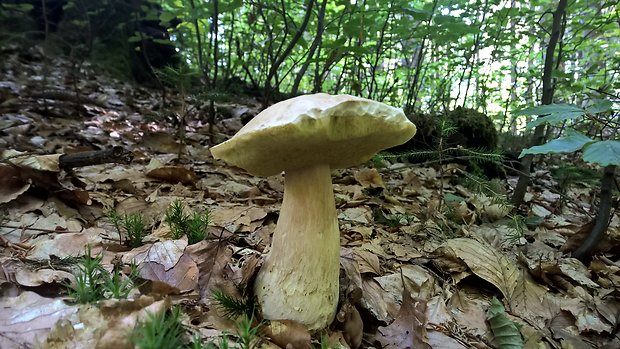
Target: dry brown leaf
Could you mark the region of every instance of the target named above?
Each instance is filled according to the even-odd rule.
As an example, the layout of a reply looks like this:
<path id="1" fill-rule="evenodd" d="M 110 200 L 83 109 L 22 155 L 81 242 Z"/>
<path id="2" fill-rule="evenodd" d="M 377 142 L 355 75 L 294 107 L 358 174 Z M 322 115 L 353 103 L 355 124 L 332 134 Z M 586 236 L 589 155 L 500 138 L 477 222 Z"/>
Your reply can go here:
<path id="1" fill-rule="evenodd" d="M 351 349 L 356 349 L 360 347 L 362 341 L 364 325 L 361 317 L 358 310 L 352 304 L 347 301 L 339 312 L 338 317 L 339 321 L 342 317 L 343 326 L 343 336 L 346 342 Z"/>
<path id="2" fill-rule="evenodd" d="M 355 207 L 349 208 L 344 210 L 338 214 L 338 219 L 341 220 L 347 221 L 364 224 L 369 224 L 372 220 L 372 214 L 371 210 L 367 207 Z"/>
<path id="3" fill-rule="evenodd" d="M 437 325 L 441 325 L 447 327 L 454 319 L 449 309 L 448 309 L 442 296 L 435 296 L 430 299 L 427 304 L 427 308 L 428 322 Z"/>
<path id="4" fill-rule="evenodd" d="M 592 288 L 599 288 L 599 285 L 590 279 L 591 276 L 589 271 L 585 265 L 584 266 L 582 262 L 575 258 L 563 258 L 558 261 L 559 263 L 559 268 L 562 273 L 580 284 L 580 285 Z"/>
<path id="5" fill-rule="evenodd" d="M 403 300 L 398 314 L 393 322 L 389 325 L 385 327 L 379 327 L 376 338 L 382 345 L 384 349 L 432 349 L 428 342 L 428 335 L 425 327 L 427 322 L 426 313 L 426 302 L 420 298 L 413 299 L 410 295 L 410 291 L 404 286 L 402 296 Z"/>
<path id="6" fill-rule="evenodd" d="M 169 297 L 163 300 L 155 302 L 137 310 L 133 310 L 127 314 L 128 308 L 124 308 L 120 313 L 115 313 L 112 318 L 108 318 L 108 328 L 103 329 L 103 333 L 97 344 L 96 349 L 129 349 L 134 347 L 129 334 L 134 327 L 141 321 L 142 321 L 152 314 L 160 314 L 170 308 L 171 303 Z"/>
<path id="7" fill-rule="evenodd" d="M 194 185 L 198 179 L 198 177 L 193 170 L 182 167 L 176 166 L 163 166 L 147 172 L 148 177 L 160 180 L 171 183 L 181 183 L 185 185 Z"/>
<path id="8" fill-rule="evenodd" d="M 0 165 L 0 204 L 7 203 L 17 198 L 29 189 L 31 185 L 31 181 L 25 180 L 20 176 L 20 172 L 18 168 L 1 164 Z"/>
<path id="9" fill-rule="evenodd" d="M 51 235 L 52 238 L 40 239 L 35 242 L 33 248 L 28 253 L 27 258 L 33 260 L 48 260 L 53 256 L 60 258 L 83 256 L 87 246 L 91 247 L 93 256 L 100 253 L 101 249 L 102 238 L 99 234 L 100 229 L 90 228 L 81 233 L 60 233 Z"/>
<path id="10" fill-rule="evenodd" d="M 360 273 L 365 274 L 363 273 L 368 273 L 376 275 L 381 275 L 381 268 L 380 263 L 378 257 L 374 253 L 358 248 L 354 249 L 355 254 L 355 258 L 358 262 L 359 268 Z"/>
<path id="11" fill-rule="evenodd" d="M 178 260 L 172 268 L 166 268 L 164 264 L 160 263 L 155 260 L 147 261 L 146 260 L 139 264 L 139 274 L 143 279 L 159 281 L 167 284 L 176 288 L 181 292 L 186 292 L 191 291 L 197 288 L 198 276 L 198 268 L 196 264 L 188 254 L 183 254 Z"/>
<path id="12" fill-rule="evenodd" d="M 276 344 L 282 348 L 286 348 L 291 347 L 297 349 L 304 349 L 311 348 L 311 338 L 310 334 L 305 327 L 297 322 L 290 320 L 275 320 L 270 322 L 266 329 L 266 335 Z"/>
<path id="13" fill-rule="evenodd" d="M 17 151 L 15 150 L 6 150 L 2 152 L 1 158 L 17 166 L 22 167 L 26 167 L 34 170 L 45 171 L 58 172 L 60 171 L 59 164 L 59 158 L 64 154 L 39 155 L 35 155 Z"/>
<path id="14" fill-rule="evenodd" d="M 466 346 L 460 342 L 453 338 L 447 335 L 442 332 L 436 331 L 430 330 L 432 331 L 428 331 L 429 342 L 428 342 L 433 349 L 465 349 L 470 347 Z"/>
<path id="15" fill-rule="evenodd" d="M 604 332 L 611 333 L 612 329 L 612 326 L 599 316 L 598 312 L 589 305 L 589 303 L 579 298 L 574 298 L 572 299 L 564 299 L 561 305 L 561 309 L 570 312 L 575 318 L 574 324 L 581 333 L 591 332 L 602 333 Z M 593 301 L 595 305 L 598 301 L 594 299 Z"/>
<path id="16" fill-rule="evenodd" d="M 448 303 L 452 315 L 460 327 L 467 330 L 467 332 L 475 336 L 483 337 L 487 332 L 486 314 L 485 309 L 487 309 L 489 305 L 489 301 L 484 299 L 479 295 L 473 295 L 466 291 L 457 289 L 454 292 Z"/>
<path id="17" fill-rule="evenodd" d="M 55 300 L 42 297 L 33 292 L 26 291 L 15 297 L 4 297 L 0 298 L 0 348 L 32 347 L 37 342 L 44 342 L 49 332 L 58 320 L 67 315 L 77 311 L 77 307 L 68 305 L 60 299 Z"/>
<path id="18" fill-rule="evenodd" d="M 369 187 L 374 188 L 385 188 L 385 185 L 381 176 L 375 168 L 365 168 L 355 172 L 354 177 L 360 185 L 361 185 L 365 188 Z"/>
<path id="19" fill-rule="evenodd" d="M 388 294 L 383 290 L 378 282 L 372 278 L 364 277 L 362 280 L 363 297 L 360 301 L 360 305 L 367 310 L 379 321 L 387 322 L 393 319 L 389 314 L 391 311 L 390 307 L 386 302 L 386 297 Z"/>
<path id="20" fill-rule="evenodd" d="M 22 269 L 17 270 L 15 273 L 15 280 L 19 285 L 29 287 L 36 287 L 41 285 L 54 283 L 58 284 L 65 283 L 74 279 L 73 274 L 62 270 L 42 269 L 31 271 L 22 266 Z"/>
<path id="21" fill-rule="evenodd" d="M 175 135 L 171 133 L 163 132 L 151 132 L 149 133 L 145 133 L 142 139 L 142 144 L 156 152 L 163 153 L 178 153 L 180 145 L 177 141 Z"/>
<path id="22" fill-rule="evenodd" d="M 223 241 L 202 241 L 194 245 L 188 246 L 188 251 L 197 265 L 199 272 L 199 292 L 202 300 L 208 303 L 212 291 L 217 289 L 231 296 L 240 296 L 238 288 L 227 274 L 233 272 L 230 270 L 229 263 L 233 254 L 233 250 L 228 244 Z"/>
<path id="23" fill-rule="evenodd" d="M 512 299 L 514 291 L 519 281 L 520 273 L 518 268 L 502 254 L 493 247 L 469 238 L 455 238 L 447 241 L 444 245 L 453 250 L 456 256 L 464 261 L 473 273 L 496 286 L 508 300 Z"/>

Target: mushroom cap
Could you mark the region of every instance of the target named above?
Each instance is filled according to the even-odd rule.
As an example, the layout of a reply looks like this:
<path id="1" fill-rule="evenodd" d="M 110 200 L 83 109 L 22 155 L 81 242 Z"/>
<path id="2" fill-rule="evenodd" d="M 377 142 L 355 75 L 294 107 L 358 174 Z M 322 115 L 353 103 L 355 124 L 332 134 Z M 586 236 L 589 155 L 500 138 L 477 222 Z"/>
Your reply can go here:
<path id="1" fill-rule="evenodd" d="M 244 169 L 253 175 L 264 176 L 275 175 L 283 171 L 294 170 L 318 164 L 328 164 L 332 168 L 344 168 L 365 162 L 380 150 L 405 143 L 415 135 L 416 127 L 405 115 L 402 110 L 376 101 L 348 95 L 330 95 L 323 93 L 299 96 L 275 104 L 262 111 L 229 140 L 211 148 L 211 152 L 214 158 L 223 160 L 230 164 Z"/>

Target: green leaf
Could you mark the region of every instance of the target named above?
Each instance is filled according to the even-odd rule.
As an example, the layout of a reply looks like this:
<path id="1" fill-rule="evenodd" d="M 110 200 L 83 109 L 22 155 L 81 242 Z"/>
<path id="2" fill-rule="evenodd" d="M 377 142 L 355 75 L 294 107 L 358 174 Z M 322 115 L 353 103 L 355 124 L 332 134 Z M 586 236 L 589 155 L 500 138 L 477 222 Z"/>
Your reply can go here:
<path id="1" fill-rule="evenodd" d="M 601 141 L 586 145 L 583 152 L 582 160 L 589 162 L 596 163 L 602 166 L 615 165 L 620 165 L 620 140 L 607 140 L 605 141 Z"/>
<path id="2" fill-rule="evenodd" d="M 175 13 L 169 11 L 165 11 L 160 14 L 159 19 L 161 23 L 168 23 L 174 19 L 175 19 L 176 15 Z"/>
<path id="3" fill-rule="evenodd" d="M 543 145 L 535 146 L 523 150 L 519 156 L 520 158 L 528 154 L 538 154 L 561 153 L 567 153 L 574 152 L 583 148 L 583 146 L 593 141 L 592 139 L 572 129 L 567 129 L 565 136 L 552 140 Z"/>
<path id="4" fill-rule="evenodd" d="M 518 325 L 507 317 L 504 307 L 501 302 L 494 297 L 491 301 L 491 306 L 487 313 L 487 320 L 488 320 L 494 337 L 494 341 L 498 346 L 499 349 L 518 349 L 523 348 L 523 340 Z"/>
<path id="5" fill-rule="evenodd" d="M 551 104 L 547 105 L 543 105 L 532 107 L 526 108 L 521 110 L 513 111 L 513 115 L 542 115 L 562 113 L 573 112 L 584 112 L 584 110 L 576 106 L 569 104 Z"/>
<path id="6" fill-rule="evenodd" d="M 238 9 L 238 8 L 242 7 L 244 1 L 240 0 L 233 0 L 228 3 L 221 3 L 219 7 L 219 11 L 220 13 L 224 13 L 231 12 Z"/>
<path id="7" fill-rule="evenodd" d="M 596 114 L 606 112 L 612 110 L 613 104 L 611 101 L 605 100 L 600 100 L 586 108 L 587 113 Z"/>
<path id="8" fill-rule="evenodd" d="M 465 200 L 463 197 L 449 193 L 448 193 L 444 195 L 444 200 L 449 203 L 457 203 L 461 202 Z"/>
<path id="9" fill-rule="evenodd" d="M 410 16 L 414 19 L 417 20 L 421 21 L 426 20 L 430 17 L 431 13 L 432 12 L 423 9 L 419 9 L 412 7 L 408 8 L 402 7 L 399 12 L 401 12 Z"/>
<path id="10" fill-rule="evenodd" d="M 585 114 L 585 110 L 576 106 L 568 104 L 550 104 L 548 105 L 543 105 L 527 108 L 521 110 L 513 111 L 514 115 L 546 115 L 528 123 L 527 128 L 532 128 L 544 123 L 555 124 L 576 118 Z"/>

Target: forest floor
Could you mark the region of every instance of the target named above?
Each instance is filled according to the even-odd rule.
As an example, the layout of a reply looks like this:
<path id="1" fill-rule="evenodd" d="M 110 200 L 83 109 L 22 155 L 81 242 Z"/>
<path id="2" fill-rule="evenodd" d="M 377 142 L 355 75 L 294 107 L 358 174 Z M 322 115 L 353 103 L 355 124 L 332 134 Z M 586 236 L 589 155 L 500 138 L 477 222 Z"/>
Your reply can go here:
<path id="1" fill-rule="evenodd" d="M 48 57 L 38 47 L 24 50 L 14 46 L 0 49 L 0 148 L 3 152 L 0 174 L 0 348 L 52 347 L 57 348 L 132 348 L 130 332 L 150 312 L 162 312 L 174 305 L 181 306 L 183 325 L 203 340 L 217 343 L 225 332 L 235 342 L 238 321 L 227 316 L 211 295 L 215 288 L 241 300 L 250 294 L 252 281 L 268 248 L 282 199 L 283 176 L 258 178 L 211 158 L 204 102 L 169 91 L 165 105 L 160 93 L 100 75 L 85 63 L 76 74 L 68 60 Z M 496 348 L 523 343 L 523 348 L 620 348 L 618 329 L 620 314 L 620 265 L 617 248 L 620 237 L 620 218 L 615 214 L 599 251 L 587 265 L 569 255 L 589 230 L 596 211 L 597 184 L 578 182 L 562 189 L 544 165 L 538 167 L 526 198 L 528 220 L 509 215 L 504 201 L 516 183 L 516 176 L 500 182 L 479 182 L 477 190 L 459 166 L 427 167 L 383 161 L 384 167 L 367 165 L 332 172 L 341 236 L 341 288 L 339 314 L 329 330 L 314 336 L 314 348 L 324 335 L 331 348 L 348 348 L 346 341 L 363 334 L 362 348 L 453 348 Z M 139 286 L 127 292 L 128 299 L 119 300 L 104 291 L 102 301 L 84 304 L 75 303 L 76 291 L 67 292 L 69 283 L 75 287 L 87 246 L 108 273 L 126 272 L 132 261 L 138 265 Z M 190 245 L 187 237 L 178 237 L 164 217 L 179 202 L 185 214 L 209 212 L 208 234 L 204 240 Z M 231 137 L 242 125 L 241 118 L 258 112 L 259 103 L 249 98 L 245 102 L 215 103 L 218 111 L 228 111 L 214 126 L 215 142 Z M 264 321 L 258 347 L 307 347 L 310 334 L 290 322 L 282 335 Z M 135 229 L 126 218 L 142 216 L 146 233 L 141 246 L 127 247 L 127 229 Z M 102 163 L 61 170 L 67 155 L 94 150 L 85 159 Z M 174 122 L 187 104 L 185 143 L 181 145 Z"/>

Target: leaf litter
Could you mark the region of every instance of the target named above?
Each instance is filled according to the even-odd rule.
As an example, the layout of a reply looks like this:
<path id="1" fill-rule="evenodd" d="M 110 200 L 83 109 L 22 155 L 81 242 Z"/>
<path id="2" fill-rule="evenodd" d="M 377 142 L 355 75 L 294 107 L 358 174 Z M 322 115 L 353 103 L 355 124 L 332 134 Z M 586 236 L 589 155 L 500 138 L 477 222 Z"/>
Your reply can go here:
<path id="1" fill-rule="evenodd" d="M 253 279 L 267 250 L 282 200 L 283 176 L 257 178 L 213 160 L 207 146 L 212 138 L 225 140 L 242 126 L 241 116 L 258 112 L 258 100 L 246 105 L 230 103 L 215 106 L 235 111 L 229 119 L 218 118 L 213 138 L 199 115 L 189 115 L 184 144 L 174 137 L 176 129 L 166 121 L 151 122 L 143 115 L 160 113 L 153 107 L 161 104 L 158 92 L 140 88 L 130 89 L 132 104 L 124 100 L 126 86 L 112 79 L 97 76 L 86 66 L 80 91 L 97 103 L 79 100 L 72 108 L 60 103 L 41 109 L 36 97 L 28 97 L 8 75 L 0 78 L 9 95 L 22 97 L 0 108 L 4 152 L 0 166 L 0 287 L 0 348 L 27 347 L 42 344 L 49 348 L 86 347 L 131 348 L 126 332 L 149 312 L 163 312 L 174 304 L 183 306 L 188 317 L 183 323 L 193 332 L 212 340 L 235 326 L 215 308 L 211 294 L 216 288 L 236 297 L 251 296 Z M 509 336 L 521 336 L 525 348 L 618 348 L 620 265 L 617 261 L 620 217 L 614 216 L 597 255 L 586 265 L 568 255 L 589 230 L 592 192 L 581 183 L 569 188 L 572 202 L 561 202 L 553 177 L 535 173 L 535 184 L 526 197 L 532 217 L 538 217 L 541 223 L 516 230 L 510 225 L 506 210 L 487 197 L 458 184 L 459 172 L 447 164 L 445 171 L 394 163 L 385 169 L 366 166 L 334 171 L 333 180 L 341 233 L 341 302 L 338 315 L 326 336 L 331 344 L 347 348 L 492 348 L 498 346 L 489 317 L 514 326 Z M 130 300 L 104 300 L 95 305 L 75 305 L 66 298 L 65 285 L 74 281 L 75 266 L 71 259 L 84 256 L 86 246 L 103 255 L 102 266 L 110 272 L 116 262 L 138 265 L 142 282 Z M 186 238 L 172 239 L 164 218 L 168 205 L 178 199 L 196 212 L 210 211 L 210 223 L 205 240 L 191 245 Z M 104 163 L 65 171 L 58 169 L 61 155 L 108 148 L 117 145 L 134 153 L 133 163 Z M 310 348 L 311 335 L 291 321 L 272 321 L 268 328 L 264 347 Z M 109 218 L 111 209 L 124 214 L 143 214 L 148 233 L 141 247 L 127 248 Z M 60 57 L 49 79 L 50 86 L 63 86 L 71 64 Z M 18 59 L 20 50 L 14 50 L 3 64 L 17 71 L 40 62 Z M 503 186 L 514 187 L 517 179 L 509 177 Z M 35 46 L 30 55 L 43 54 Z M 170 91 L 169 99 L 180 98 Z M 448 195 L 440 196 L 440 186 Z"/>

